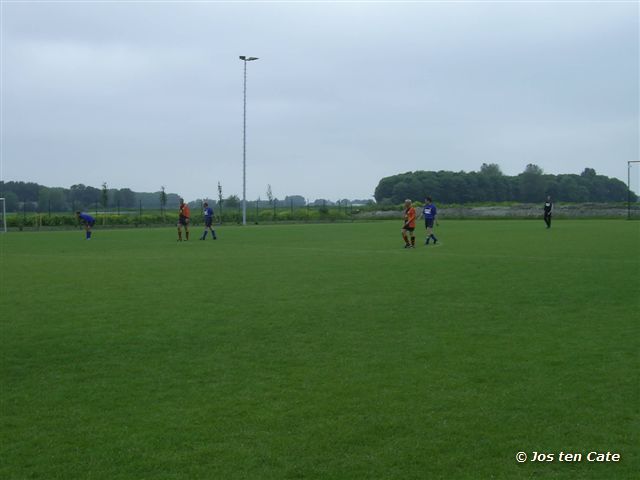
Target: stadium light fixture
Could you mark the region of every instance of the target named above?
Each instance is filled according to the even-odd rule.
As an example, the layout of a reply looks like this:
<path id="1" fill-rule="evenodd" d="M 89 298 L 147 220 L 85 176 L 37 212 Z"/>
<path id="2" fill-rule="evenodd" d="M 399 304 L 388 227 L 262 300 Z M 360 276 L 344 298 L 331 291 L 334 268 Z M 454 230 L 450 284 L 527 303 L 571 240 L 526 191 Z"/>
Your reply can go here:
<path id="1" fill-rule="evenodd" d="M 244 74 L 243 119 L 243 194 L 242 205 L 243 217 L 242 224 L 246 226 L 246 100 L 247 78 L 247 62 L 250 61 L 258 60 L 258 57 L 242 56 L 238 58 L 244 62 Z"/>

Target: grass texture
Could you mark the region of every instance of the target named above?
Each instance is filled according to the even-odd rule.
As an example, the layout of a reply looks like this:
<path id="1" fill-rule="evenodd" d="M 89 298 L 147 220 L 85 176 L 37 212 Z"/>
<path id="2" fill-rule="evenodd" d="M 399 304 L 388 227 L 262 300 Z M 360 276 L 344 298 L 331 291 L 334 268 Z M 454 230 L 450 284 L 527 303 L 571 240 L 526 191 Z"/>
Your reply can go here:
<path id="1" fill-rule="evenodd" d="M 420 225 L 416 250 L 403 250 L 399 222 L 311 225 L 221 227 L 218 240 L 197 241 L 201 229 L 193 229 L 191 241 L 177 243 L 175 229 L 96 230 L 90 242 L 81 231 L 0 234 L 1 446 L 0 479 L 402 479 L 635 478 L 639 470 L 639 402 L 640 223 L 623 221 L 558 221 L 547 231 L 542 221 L 508 221 L 443 221 L 437 231 L 442 245 L 425 247 Z M 585 457 L 590 451 L 620 453 L 620 462 L 590 463 Z M 582 462 L 559 462 L 559 452 L 583 453 Z M 534 452 L 555 454 L 553 462 L 532 462 Z M 522 465 L 514 458 L 520 450 L 530 457 Z"/>

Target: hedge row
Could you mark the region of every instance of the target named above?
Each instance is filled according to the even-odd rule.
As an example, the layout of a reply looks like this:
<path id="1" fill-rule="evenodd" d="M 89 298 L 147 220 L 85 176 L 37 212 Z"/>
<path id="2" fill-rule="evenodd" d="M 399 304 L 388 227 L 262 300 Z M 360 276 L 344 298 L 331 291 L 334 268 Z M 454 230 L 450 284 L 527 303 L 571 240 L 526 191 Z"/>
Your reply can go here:
<path id="1" fill-rule="evenodd" d="M 247 211 L 247 223 L 253 223 L 257 222 L 264 223 L 282 221 L 328 221 L 349 220 L 352 216 L 344 211 L 332 210 L 321 211 L 319 210 L 296 209 L 276 211 L 268 210 L 261 210 L 256 217 L 256 212 Z M 75 215 L 21 214 L 9 214 L 7 218 L 7 228 L 64 227 L 71 227 L 80 225 Z M 138 215 L 97 214 L 96 219 L 96 226 L 127 226 L 150 225 L 175 225 L 178 219 L 177 215 L 148 214 Z M 223 214 L 222 219 L 216 216 L 216 223 L 242 223 L 242 213 L 233 211 Z M 204 224 L 202 215 L 194 215 L 191 220 L 191 225 L 200 225 Z"/>

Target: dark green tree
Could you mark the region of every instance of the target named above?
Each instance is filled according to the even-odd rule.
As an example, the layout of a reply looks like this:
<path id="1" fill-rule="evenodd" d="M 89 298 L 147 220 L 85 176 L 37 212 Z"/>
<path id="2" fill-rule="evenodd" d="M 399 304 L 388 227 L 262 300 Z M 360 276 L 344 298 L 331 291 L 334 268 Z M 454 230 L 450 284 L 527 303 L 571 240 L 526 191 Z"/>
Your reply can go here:
<path id="1" fill-rule="evenodd" d="M 166 188 L 163 184 L 161 187 L 160 193 L 160 197 L 161 213 L 163 217 L 165 216 L 167 200 Z"/>
<path id="2" fill-rule="evenodd" d="M 238 196 L 236 195 L 231 195 L 224 200 L 226 206 L 230 208 L 236 208 L 240 206 L 240 200 Z"/>
<path id="3" fill-rule="evenodd" d="M 518 200 L 524 202 L 538 202 L 545 198 L 545 181 L 543 177 L 543 169 L 534 164 L 528 164 L 526 167 L 524 172 L 519 175 L 520 197 Z"/>

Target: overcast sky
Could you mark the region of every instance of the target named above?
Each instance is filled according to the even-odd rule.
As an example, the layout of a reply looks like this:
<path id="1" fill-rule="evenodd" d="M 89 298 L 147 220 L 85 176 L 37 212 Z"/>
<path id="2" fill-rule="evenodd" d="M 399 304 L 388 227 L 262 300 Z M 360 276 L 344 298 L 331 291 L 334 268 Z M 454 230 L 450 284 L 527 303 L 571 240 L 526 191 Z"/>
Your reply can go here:
<path id="1" fill-rule="evenodd" d="M 243 64 L 238 55 L 261 57 L 247 65 L 247 199 L 264 198 L 270 183 L 274 196 L 301 195 L 309 199 L 370 198 L 380 178 L 414 170 L 479 170 L 482 163 L 497 163 L 506 175 L 516 175 L 532 162 L 548 173 L 579 173 L 586 167 L 627 182 L 627 160 L 639 160 L 639 2 L 243 2 L 15 2 L 2 0 L 1 179 L 39 182 L 44 185 L 68 187 L 76 183 L 155 192 L 162 186 L 189 199 L 216 198 L 218 180 L 225 194 L 242 196 Z"/>

